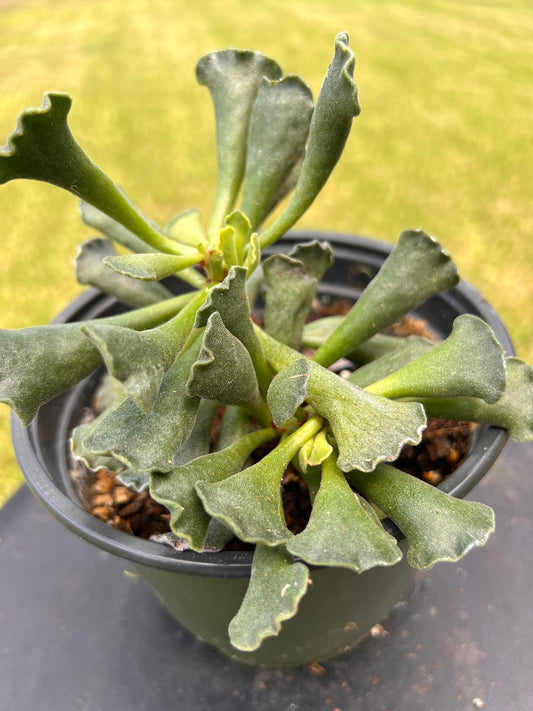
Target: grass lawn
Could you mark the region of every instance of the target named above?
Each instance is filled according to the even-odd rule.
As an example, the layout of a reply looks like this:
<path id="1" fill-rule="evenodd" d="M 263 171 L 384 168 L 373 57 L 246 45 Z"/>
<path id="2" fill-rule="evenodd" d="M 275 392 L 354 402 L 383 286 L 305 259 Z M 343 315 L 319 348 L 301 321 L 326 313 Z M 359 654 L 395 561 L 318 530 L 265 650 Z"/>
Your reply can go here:
<path id="1" fill-rule="evenodd" d="M 198 207 L 207 218 L 213 194 L 215 171 L 212 109 L 206 89 L 195 84 L 195 60 L 205 52 L 227 46 L 250 47 L 274 56 L 286 71 L 302 74 L 316 95 L 338 31 L 347 29 L 357 56 L 356 76 L 362 107 L 344 155 L 330 182 L 299 226 L 364 234 L 394 241 L 404 227 L 422 227 L 441 240 L 454 257 L 464 278 L 473 283 L 500 312 L 522 357 L 533 361 L 533 214 L 530 208 L 533 191 L 532 135 L 533 8 L 529 0 L 366 0 L 265 0 L 255 3 L 244 0 L 187 2 L 181 0 L 0 0 L 0 146 L 15 126 L 15 117 L 22 108 L 40 105 L 45 90 L 66 91 L 75 97 L 70 122 L 73 132 L 92 159 L 106 171 L 149 216 L 163 224 L 183 208 Z M 0 324 L 8 329 L 48 322 L 80 290 L 72 276 L 71 259 L 79 242 L 92 234 L 79 223 L 75 198 L 49 186 L 15 181 L 0 188 L 2 257 L 0 261 Z M 17 486 L 21 478 L 10 448 L 7 407 L 0 405 L 0 504 Z"/>

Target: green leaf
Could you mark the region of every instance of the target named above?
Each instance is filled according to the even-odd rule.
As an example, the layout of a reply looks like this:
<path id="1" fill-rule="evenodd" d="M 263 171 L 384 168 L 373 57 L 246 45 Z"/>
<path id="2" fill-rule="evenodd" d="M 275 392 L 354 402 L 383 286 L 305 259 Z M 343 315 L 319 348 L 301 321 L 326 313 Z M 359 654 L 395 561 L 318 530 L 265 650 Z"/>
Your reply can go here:
<path id="1" fill-rule="evenodd" d="M 200 400 L 193 428 L 188 438 L 180 447 L 174 456 L 174 466 L 178 466 L 186 464 L 192 460 L 208 454 L 211 446 L 211 437 L 214 421 L 219 405 L 218 403 L 208 400 Z"/>
<path id="2" fill-rule="evenodd" d="M 80 201 L 79 208 L 82 220 L 86 225 L 97 230 L 107 237 L 111 241 L 116 242 L 131 251 L 141 253 L 149 251 L 156 252 L 157 250 L 146 243 L 119 223 L 92 205 L 84 201 Z M 158 229 L 157 225 L 153 224 L 154 229 Z M 144 219 L 149 220 L 145 215 Z"/>
<path id="3" fill-rule="evenodd" d="M 245 249 L 249 241 L 252 231 L 252 227 L 249 219 L 242 211 L 236 210 L 226 217 L 225 223 L 233 230 L 236 255 L 237 260 L 235 264 L 242 264 L 245 257 Z M 232 266 L 230 263 L 228 266 Z"/>
<path id="4" fill-rule="evenodd" d="M 305 476 L 309 467 L 318 467 L 329 458 L 333 451 L 332 445 L 328 442 L 326 430 L 322 429 L 315 437 L 309 440 L 305 444 L 300 450 L 298 454 L 298 458 L 299 466 Z"/>
<path id="5" fill-rule="evenodd" d="M 265 77 L 277 80 L 281 75 L 281 69 L 276 62 L 260 53 L 247 50 L 228 49 L 207 54 L 199 60 L 196 69 L 197 81 L 209 89 L 215 109 L 218 168 L 217 190 L 213 212 L 208 233 L 212 241 L 216 238 L 225 218 L 232 210 L 237 197 L 244 173 L 249 125 L 253 106 L 261 80 Z"/>
<path id="6" fill-rule="evenodd" d="M 268 246 L 274 242 L 291 227 L 308 208 L 322 188 L 339 159 L 350 131 L 353 117 L 359 114 L 360 108 L 357 97 L 357 89 L 353 79 L 353 71 L 355 63 L 355 55 L 348 45 L 348 33 L 341 33 L 336 36 L 334 55 L 321 88 L 311 122 L 307 150 L 293 196 L 285 210 L 261 235 L 261 248 Z"/>
<path id="7" fill-rule="evenodd" d="M 304 154 L 312 114 L 314 106 L 310 89 L 298 76 L 284 76 L 280 81 L 270 81 L 265 78 L 261 81 L 253 107 L 250 125 L 241 210 L 249 217 L 253 229 L 256 230 L 263 220 L 276 205 L 281 189 L 294 166 Z"/>
<path id="8" fill-rule="evenodd" d="M 494 515 L 491 509 L 483 504 L 457 499 L 406 473 L 381 463 L 373 473 L 353 472 L 349 474 L 350 480 L 365 497 L 372 501 L 393 520 L 409 541 L 408 561 L 415 568 L 425 569 L 440 561 L 457 561 L 474 547 L 484 545 L 494 528 Z"/>
<path id="9" fill-rule="evenodd" d="M 257 269 L 260 264 L 261 256 L 260 239 L 258 233 L 252 233 L 243 265 L 246 268 L 249 275 L 253 273 Z"/>
<path id="10" fill-rule="evenodd" d="M 275 254 L 264 261 L 262 266 L 266 284 L 265 303 L 265 328 L 266 332 L 280 342 L 288 345 L 297 350 L 300 346 L 304 322 L 309 310 L 317 288 L 317 280 L 305 272 L 301 262 L 282 254 Z"/>
<path id="11" fill-rule="evenodd" d="M 187 540 L 193 549 L 199 551 L 203 550 L 204 542 L 210 519 L 204 509 L 195 488 L 198 481 L 212 482 L 221 481 L 241 470 L 251 453 L 257 448 L 274 437 L 274 429 L 268 428 L 247 435 L 226 449 L 194 458 L 187 463 L 173 468 L 166 474 L 156 472 L 151 474 L 150 490 L 153 498 L 169 509 L 171 516 L 170 524 L 173 532 Z"/>
<path id="12" fill-rule="evenodd" d="M 304 270 L 319 283 L 324 274 L 332 265 L 334 260 L 333 255 L 333 251 L 329 243 L 324 241 L 313 240 L 308 242 L 296 244 L 289 254 L 291 258 L 302 262 Z"/>
<path id="13" fill-rule="evenodd" d="M 280 484 L 284 472 L 290 461 L 302 445 L 320 429 L 322 425 L 320 418 L 312 418 L 280 443 L 257 463 L 234 475 L 217 483 L 198 482 L 196 489 L 207 512 L 220 520 L 233 531 L 241 540 L 275 546 L 288 540 L 292 535 L 286 526 L 283 513 Z"/>
<path id="14" fill-rule="evenodd" d="M 238 441 L 250 432 L 250 417 L 244 408 L 236 406 L 226 406 L 223 413 L 217 440 L 215 446 L 216 451 L 222 450 Z"/>
<path id="15" fill-rule="evenodd" d="M 224 325 L 222 318 L 218 312 L 214 312 L 208 319 L 198 360 L 193 365 L 187 384 L 187 391 L 190 396 L 198 396 L 217 401 L 224 404 L 258 407 L 261 399 L 252 360 L 246 348 Z"/>
<path id="16" fill-rule="evenodd" d="M 294 414 L 296 410 L 305 400 L 307 391 L 307 384 L 309 377 L 309 361 L 303 356 L 279 372 L 273 379 L 267 392 L 267 402 L 275 425 L 279 427 Z"/>
<path id="17" fill-rule="evenodd" d="M 404 444 L 419 444 L 426 422 L 424 411 L 420 403 L 392 401 L 352 385 L 328 370 L 310 360 L 310 373 L 307 390 L 307 401 L 322 416 L 328 420 L 339 450 L 338 465 L 343 472 L 355 468 L 370 472 L 380 461 L 391 461 L 397 458 Z M 301 357 L 299 353 L 276 341 L 258 328 L 258 334 L 269 362 L 277 372 Z"/>
<path id="18" fill-rule="evenodd" d="M 206 297 L 206 290 L 193 295 L 188 304 L 170 320 L 159 326 L 139 332 L 132 329 L 109 323 L 94 322 L 81 328 L 98 349 L 110 373 L 121 382 L 126 392 L 145 413 L 149 413 L 153 406 L 163 378 L 184 345 L 193 326 L 197 308 L 203 303 Z"/>
<path id="19" fill-rule="evenodd" d="M 310 519 L 304 531 L 296 535 L 287 545 L 287 551 L 313 565 L 323 565 L 348 568 L 360 573 L 373 567 L 391 565 L 399 561 L 402 555 L 394 537 L 388 534 L 374 517 L 369 516 L 361 504 L 358 496 L 351 489 L 343 474 L 335 465 L 334 458 L 330 457 L 322 466 L 322 478 L 320 488 L 315 498 Z"/>
<path id="20" fill-rule="evenodd" d="M 397 347 L 377 359 L 366 364 L 356 370 L 347 378 L 348 382 L 364 388 L 382 379 L 415 360 L 435 346 L 428 340 L 421 337 L 412 335 L 402 339 L 396 339 L 399 343 Z"/>
<path id="21" fill-rule="evenodd" d="M 172 218 L 166 228 L 165 232 L 169 238 L 181 243 L 192 247 L 197 250 L 199 244 L 205 242 L 206 236 L 201 223 L 200 212 L 196 209 L 188 209 Z"/>
<path id="22" fill-rule="evenodd" d="M 157 253 L 123 255 L 106 257 L 103 261 L 108 267 L 122 275 L 143 281 L 157 281 L 173 275 L 202 261 L 204 255 L 198 252 L 183 256 L 179 256 Z"/>
<path id="23" fill-rule="evenodd" d="M 117 474 L 117 479 L 125 486 L 133 489 L 139 493 L 149 489 L 150 476 L 147 472 L 141 473 L 137 473 L 130 469 L 124 469 Z"/>
<path id="24" fill-rule="evenodd" d="M 195 323 L 196 328 L 205 327 L 210 317 L 216 312 L 220 315 L 226 329 L 244 345 L 250 356 L 262 391 L 266 393 L 271 377 L 271 372 L 268 366 L 252 322 L 246 292 L 246 267 L 232 267 L 223 282 L 211 288 L 205 303 L 198 311 Z"/>
<path id="25" fill-rule="evenodd" d="M 7 146 L 0 150 L 0 184 L 13 179 L 31 179 L 47 182 L 67 190 L 108 215 L 151 246 L 165 252 L 179 253 L 177 245 L 163 235 L 148 222 L 101 169 L 92 162 L 73 138 L 67 123 L 67 118 L 73 100 L 67 94 L 47 92 L 44 96 L 43 106 L 39 109 L 29 109 L 19 114 L 16 130 L 9 136 Z"/>
<path id="26" fill-rule="evenodd" d="M 404 230 L 395 248 L 383 264 L 377 274 L 365 289 L 356 303 L 339 326 L 314 355 L 314 360 L 327 367 L 339 358 L 352 352 L 354 348 L 385 328 L 391 325 L 431 296 L 456 285 L 459 279 L 456 267 L 449 256 L 438 242 L 421 230 Z"/>
<path id="27" fill-rule="evenodd" d="M 442 417 L 486 423 L 505 428 L 516 442 L 523 442 L 533 440 L 533 367 L 518 358 L 512 357 L 507 359 L 507 383 L 502 397 L 495 404 L 489 404 L 483 400 L 470 397 L 438 398 L 421 399 L 421 403 L 430 417 Z"/>
<path id="28" fill-rule="evenodd" d="M 113 273 L 104 263 L 104 258 L 117 255 L 112 243 L 102 237 L 85 241 L 79 248 L 74 261 L 77 279 L 79 283 L 93 286 L 104 292 L 115 296 L 124 303 L 136 308 L 152 304 L 172 296 L 170 291 L 160 284 L 143 284 L 136 280 Z"/>
<path id="29" fill-rule="evenodd" d="M 465 314 L 456 318 L 450 336 L 444 341 L 402 368 L 366 388 L 372 392 L 391 398 L 404 397 L 443 397 L 466 396 L 480 398 L 492 404 L 500 399 L 505 387 L 506 375 L 504 352 L 489 326 L 476 316 Z"/>
<path id="30" fill-rule="evenodd" d="M 266 637 L 276 635 L 281 628 L 281 623 L 296 614 L 300 600 L 306 592 L 309 581 L 309 571 L 303 563 L 293 561 L 290 555 L 281 549 L 274 549 L 258 545 L 255 550 L 249 587 L 238 612 L 229 625 L 230 641 L 235 648 L 245 651 L 252 651 L 258 648 Z"/>
<path id="31" fill-rule="evenodd" d="M 302 337 L 302 346 L 308 348 L 319 348 L 337 328 L 343 320 L 344 316 L 335 315 L 325 317 L 308 322 L 304 326 Z"/>
<path id="32" fill-rule="evenodd" d="M 96 428 L 83 441 L 83 447 L 94 455 L 112 455 L 137 472 L 169 471 L 174 466 L 174 456 L 178 449 L 188 438 L 193 428 L 200 398 L 187 396 L 185 388 L 185 384 L 198 351 L 199 343 L 177 359 L 162 379 L 161 386 L 152 410 L 149 414 L 145 414 L 130 397 L 114 410 L 103 413 Z"/>
<path id="33" fill-rule="evenodd" d="M 136 329 L 149 328 L 171 317 L 192 298 L 189 293 L 141 309 L 94 321 L 33 327 L 19 330 L 0 330 L 0 350 L 3 356 L 0 362 L 0 401 L 10 406 L 25 425 L 29 424 L 40 406 L 55 396 L 68 389 L 88 375 L 101 363 L 101 357 L 96 348 L 82 331 L 83 327 L 98 324 L 111 324 Z"/>

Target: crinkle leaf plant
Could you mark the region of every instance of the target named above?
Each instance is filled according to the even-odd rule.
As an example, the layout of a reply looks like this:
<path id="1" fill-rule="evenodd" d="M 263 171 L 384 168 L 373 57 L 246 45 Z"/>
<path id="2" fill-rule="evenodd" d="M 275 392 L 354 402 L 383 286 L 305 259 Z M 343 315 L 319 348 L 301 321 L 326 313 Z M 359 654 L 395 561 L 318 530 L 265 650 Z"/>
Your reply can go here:
<path id="1" fill-rule="evenodd" d="M 278 63 L 258 52 L 232 49 L 212 52 L 197 62 L 196 77 L 211 93 L 216 119 L 218 176 L 213 213 L 206 231 L 196 210 L 183 211 L 162 228 L 147 219 L 77 144 L 66 122 L 72 101 L 67 94 L 47 92 L 42 108 L 23 111 L 6 147 L 0 150 L 0 183 L 21 178 L 50 182 L 80 197 L 82 219 L 102 235 L 83 243 L 74 261 L 78 280 L 116 296 L 132 310 L 100 320 L 0 331 L 0 396 L 27 426 L 41 405 L 73 385 L 104 363 L 115 386 L 113 399 L 93 423 L 78 426 L 72 437 L 73 453 L 95 471 L 103 465 L 140 490 L 149 486 L 152 497 L 170 510 L 172 534 L 197 552 L 212 549 L 234 535 L 256 546 L 248 591 L 228 630 L 234 647 L 252 651 L 294 614 L 310 582 L 313 566 L 339 566 L 360 573 L 373 567 L 393 565 L 403 556 L 395 538 L 387 533 L 376 510 L 390 518 L 409 541 L 408 561 L 421 569 L 443 560 L 456 561 L 474 546 L 483 546 L 494 527 L 492 511 L 486 505 L 455 499 L 393 465 L 404 445 L 419 443 L 429 415 L 504 426 L 516 440 L 533 439 L 533 368 L 515 357 L 507 358 L 488 325 L 471 314 L 458 317 L 449 336 L 437 345 L 416 337 L 383 339 L 381 332 L 431 296 L 458 283 L 456 266 L 440 244 L 422 230 L 405 230 L 385 263 L 345 317 L 330 317 L 305 324 L 319 281 L 332 262 L 332 251 L 327 243 L 300 244 L 289 255 L 277 253 L 261 261 L 261 251 L 279 239 L 310 206 L 339 159 L 359 107 L 353 75 L 355 60 L 345 32 L 335 38 L 334 54 L 315 103 L 307 85 L 296 75 L 283 75 Z M 313 507 L 306 528 L 297 534 L 288 529 L 284 514 L 280 482 L 289 464 L 307 481 Z M 367 363 L 344 379 L 329 367 L 343 357 L 356 361 L 364 343 Z M 160 281 L 172 275 L 186 282 L 185 293 L 175 296 Z M 262 328 L 250 318 L 259 292 L 265 305 Z M 284 207 L 262 232 L 262 222 L 289 192 Z M 222 420 L 217 442 L 210 446 L 216 413 Z"/>

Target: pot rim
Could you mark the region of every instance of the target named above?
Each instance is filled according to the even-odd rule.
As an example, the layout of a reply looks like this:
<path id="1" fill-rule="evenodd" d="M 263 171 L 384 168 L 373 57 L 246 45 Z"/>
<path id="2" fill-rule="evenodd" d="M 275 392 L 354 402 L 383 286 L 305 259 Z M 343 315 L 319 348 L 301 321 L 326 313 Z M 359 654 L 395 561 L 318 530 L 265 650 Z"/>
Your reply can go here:
<path id="1" fill-rule="evenodd" d="M 190 550 L 177 551 L 165 544 L 139 538 L 116 529 L 94 517 L 84 509 L 72 491 L 70 495 L 60 490 L 48 472 L 41 449 L 38 430 L 39 412 L 26 429 L 12 412 L 11 419 L 12 440 L 19 464 L 33 493 L 55 518 L 77 535 L 106 551 L 137 564 L 191 575 L 238 578 L 250 576 L 253 551 L 225 551 L 214 553 L 199 553 Z M 490 425 L 481 425 L 477 428 L 471 450 L 461 465 L 437 487 L 454 496 L 463 497 L 475 486 L 488 470 L 503 448 L 509 436 L 506 430 Z M 336 257 L 354 260 L 354 252 L 360 251 L 367 258 L 372 255 L 381 262 L 395 245 L 362 236 L 315 231 L 299 230 L 288 232 L 269 252 L 286 251 L 289 244 L 309 240 L 324 240 L 332 243 Z M 507 330 L 496 312 L 476 289 L 462 280 L 457 286 L 437 297 L 447 299 L 455 308 L 475 313 L 489 324 L 508 356 L 515 353 Z M 85 318 L 94 316 L 82 312 L 89 310 L 98 301 L 100 312 L 118 302 L 114 299 L 91 287 L 74 300 L 54 320 L 54 324 L 75 320 L 82 313 Z M 78 392 L 82 382 L 60 397 L 66 400 L 63 410 L 71 413 L 78 398 Z M 387 520 L 387 530 L 399 538 L 404 537 L 393 523 Z M 66 439 L 58 444 L 66 467 Z M 63 416 L 62 428 L 68 427 L 67 417 Z"/>

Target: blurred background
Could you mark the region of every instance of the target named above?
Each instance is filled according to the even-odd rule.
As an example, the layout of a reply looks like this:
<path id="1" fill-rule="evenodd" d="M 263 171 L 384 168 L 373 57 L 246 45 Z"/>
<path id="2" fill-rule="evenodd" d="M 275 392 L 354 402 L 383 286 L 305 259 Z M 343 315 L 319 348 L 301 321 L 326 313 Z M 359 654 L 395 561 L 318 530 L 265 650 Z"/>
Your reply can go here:
<path id="1" fill-rule="evenodd" d="M 362 234 L 393 242 L 404 228 L 421 227 L 439 239 L 453 256 L 464 279 L 474 284 L 503 317 L 520 356 L 533 362 L 533 152 L 532 148 L 533 6 L 530 0 L 290 0 L 224 0 L 128 0 L 0 0 L 0 146 L 14 129 L 19 110 L 40 106 L 44 90 L 66 91 L 75 98 L 69 121 L 72 131 L 89 156 L 121 186 L 142 211 L 164 226 L 175 213 L 197 206 L 208 221 L 214 191 L 216 167 L 212 107 L 207 90 L 195 83 L 195 60 L 210 50 L 233 46 L 260 50 L 278 60 L 286 73 L 299 73 L 317 94 L 333 50 L 333 39 L 340 30 L 348 31 L 357 59 L 355 74 L 362 110 L 354 125 L 345 153 L 324 191 L 298 226 Z M 45 184 L 15 181 L 0 188 L 0 326 L 17 328 L 46 323 L 83 289 L 74 282 L 71 264 L 79 242 L 93 235 L 80 221 L 74 197 Z M 0 405 L 0 505 L 22 481 L 10 445 L 7 406 Z"/>

